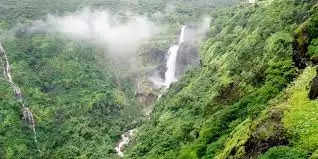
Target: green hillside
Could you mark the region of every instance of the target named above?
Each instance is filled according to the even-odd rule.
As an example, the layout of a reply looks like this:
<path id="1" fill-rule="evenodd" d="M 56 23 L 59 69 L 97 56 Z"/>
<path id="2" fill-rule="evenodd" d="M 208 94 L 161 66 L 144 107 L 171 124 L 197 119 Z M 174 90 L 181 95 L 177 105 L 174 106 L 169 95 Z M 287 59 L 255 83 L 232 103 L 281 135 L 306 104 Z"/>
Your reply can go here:
<path id="1" fill-rule="evenodd" d="M 123 158 L 132 159 L 305 159 L 318 159 L 318 79 L 317 71 L 318 57 L 318 5 L 316 0 L 260 0 L 252 4 L 237 0 L 76 0 L 0 0 L 0 41 L 6 51 L 10 63 L 13 80 L 22 90 L 25 104 L 31 109 L 35 120 L 37 143 L 28 122 L 24 121 L 20 103 L 16 100 L 14 91 L 4 75 L 4 62 L 2 54 L 0 60 L 0 159 L 98 159 L 105 158 L 118 159 L 115 148 L 124 133 L 132 129 L 137 129 L 136 133 L 127 147 Z M 28 29 L 34 21 L 44 19 L 49 14 L 57 16 L 68 15 L 84 8 L 95 10 L 106 10 L 113 15 L 125 17 L 127 12 L 146 17 L 156 25 L 165 29 L 142 46 L 136 54 L 141 65 L 139 70 L 132 72 L 122 69 L 105 49 L 83 40 L 72 40 L 62 34 L 51 34 L 43 32 L 29 32 Z M 168 48 L 176 38 L 182 24 L 198 24 L 203 17 L 211 17 L 211 22 L 207 35 L 201 42 L 199 51 L 200 65 L 189 70 L 166 91 L 149 88 L 144 89 L 152 99 L 156 99 L 159 91 L 164 92 L 160 98 L 148 106 L 138 100 L 140 79 L 147 79 L 147 73 L 162 63 Z M 144 107 L 155 107 L 149 117 L 143 113 Z"/>
<path id="2" fill-rule="evenodd" d="M 201 67 L 188 72 L 182 80 L 177 83 L 156 103 L 154 112 L 151 119 L 142 126 L 136 140 L 130 149 L 128 158 L 158 158 L 173 159 L 178 158 L 182 159 L 211 158 L 277 158 L 308 158 L 318 151 L 317 131 L 318 121 L 317 115 L 318 111 L 317 102 L 308 99 L 309 85 L 311 80 L 315 75 L 315 69 L 311 66 L 308 53 L 304 55 L 298 53 L 296 45 L 315 48 L 315 40 L 317 36 L 317 8 L 314 1 L 277 0 L 272 2 L 263 0 L 256 5 L 245 5 L 217 11 L 211 15 L 213 19 L 208 40 L 203 43 L 200 51 Z M 305 64 L 309 67 L 304 70 L 296 59 L 308 60 Z"/>

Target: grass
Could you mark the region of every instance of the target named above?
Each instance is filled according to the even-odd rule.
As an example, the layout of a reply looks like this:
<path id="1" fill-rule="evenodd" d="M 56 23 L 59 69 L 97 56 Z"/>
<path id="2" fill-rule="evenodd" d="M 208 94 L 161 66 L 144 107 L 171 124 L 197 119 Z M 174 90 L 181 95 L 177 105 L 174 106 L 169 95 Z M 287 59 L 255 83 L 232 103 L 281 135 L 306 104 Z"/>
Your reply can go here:
<path id="1" fill-rule="evenodd" d="M 289 134 L 291 138 L 291 144 L 309 152 L 313 152 L 318 149 L 318 100 L 309 100 L 308 95 L 308 89 L 311 81 L 316 74 L 315 68 L 311 67 L 307 67 L 309 68 L 305 69 L 301 76 L 295 81 L 294 85 L 287 90 L 287 94 L 290 96 L 285 106 L 287 109 L 284 114 L 283 120 L 284 126 Z"/>

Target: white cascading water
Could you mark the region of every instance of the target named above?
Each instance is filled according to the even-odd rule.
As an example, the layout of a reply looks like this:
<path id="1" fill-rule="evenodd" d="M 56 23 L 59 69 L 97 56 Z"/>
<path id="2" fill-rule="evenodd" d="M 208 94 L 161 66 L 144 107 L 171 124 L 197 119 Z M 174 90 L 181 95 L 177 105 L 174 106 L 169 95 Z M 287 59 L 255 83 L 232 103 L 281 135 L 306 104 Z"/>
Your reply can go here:
<path id="1" fill-rule="evenodd" d="M 177 79 L 175 75 L 176 73 L 176 65 L 178 52 L 181 45 L 185 40 L 185 34 L 186 26 L 184 25 L 181 30 L 181 32 L 179 40 L 178 45 L 174 45 L 169 48 L 168 54 L 168 58 L 166 68 L 167 66 L 167 71 L 165 73 L 165 80 L 164 85 L 167 87 L 165 88 L 169 88 L 171 84 L 172 83 L 177 81 Z"/>
<path id="2" fill-rule="evenodd" d="M 37 146 L 37 136 L 35 127 L 35 123 L 33 115 L 31 111 L 24 103 L 22 94 L 21 90 L 14 82 L 11 75 L 11 70 L 8 58 L 4 49 L 0 42 L 0 63 L 3 63 L 3 67 L 4 71 L 3 72 L 5 80 L 8 82 L 13 89 L 14 92 L 17 100 L 21 105 L 22 112 L 23 118 L 30 126 L 34 134 L 34 141 Z"/>
<path id="3" fill-rule="evenodd" d="M 130 130 L 122 135 L 121 136 L 122 139 L 121 140 L 118 144 L 115 149 L 117 153 L 120 157 L 123 157 L 124 155 L 123 150 L 126 145 L 129 144 L 131 137 L 135 134 L 136 130 L 134 129 L 132 130 Z"/>
<path id="4" fill-rule="evenodd" d="M 163 83 L 162 82 L 155 79 L 151 79 L 155 84 L 161 86 L 165 86 L 165 88 L 169 88 L 171 84 L 172 83 L 177 81 L 177 79 L 175 75 L 176 73 L 176 65 L 178 52 L 181 45 L 185 40 L 185 34 L 186 26 L 183 26 L 181 30 L 181 32 L 179 40 L 178 45 L 174 45 L 169 48 L 168 54 L 168 58 L 166 68 L 167 66 L 167 70 L 165 73 L 165 79 Z M 124 156 L 124 152 L 123 152 L 126 145 L 129 144 L 130 141 L 132 137 L 133 137 L 137 130 L 135 129 L 128 131 L 122 135 L 121 134 L 121 139 L 120 141 L 115 148 L 116 152 L 117 152 L 118 156 L 122 157 Z"/>

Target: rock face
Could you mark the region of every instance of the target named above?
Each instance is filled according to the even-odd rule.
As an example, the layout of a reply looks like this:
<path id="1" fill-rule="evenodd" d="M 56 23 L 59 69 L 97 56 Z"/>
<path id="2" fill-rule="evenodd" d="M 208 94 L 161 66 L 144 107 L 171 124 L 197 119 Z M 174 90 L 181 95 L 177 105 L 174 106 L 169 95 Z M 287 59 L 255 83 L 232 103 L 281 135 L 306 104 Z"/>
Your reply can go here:
<path id="1" fill-rule="evenodd" d="M 251 130 L 251 135 L 248 139 L 244 146 L 245 146 L 246 154 L 247 152 L 246 158 L 256 158 L 261 154 L 267 151 L 269 148 L 277 146 L 288 145 L 288 141 L 286 132 L 284 129 L 283 122 L 282 124 L 283 111 L 279 109 L 273 109 L 268 112 L 267 113 L 265 118 L 260 120 L 256 125 L 251 126 L 252 132 Z"/>
<path id="2" fill-rule="evenodd" d="M 309 93 L 309 95 L 308 95 L 311 100 L 317 99 L 318 97 L 318 69 L 316 70 L 317 72 L 317 76 L 312 80 L 311 87 Z"/>
<path id="3" fill-rule="evenodd" d="M 142 106 L 147 107 L 149 106 L 157 99 L 157 95 L 155 93 L 154 87 L 150 81 L 146 79 L 139 79 L 137 82 L 137 86 L 135 95 L 139 104 L 144 105 Z"/>
<path id="4" fill-rule="evenodd" d="M 304 23 L 298 28 L 296 33 L 295 34 L 295 39 L 296 39 L 293 45 L 293 61 L 295 62 L 295 66 L 301 69 L 303 69 L 308 65 L 306 64 L 308 57 L 308 53 L 307 55 L 309 42 L 310 41 L 309 36 L 307 29 L 308 27 L 306 23 Z"/>
<path id="5" fill-rule="evenodd" d="M 188 69 L 190 67 L 195 67 L 200 65 L 199 49 L 200 43 L 200 38 L 204 36 L 203 34 L 201 35 L 199 26 L 193 25 L 187 25 L 187 28 L 185 32 L 184 38 L 184 42 L 181 44 L 178 52 L 176 70 L 176 77 L 178 78 L 184 74 Z"/>
<path id="6" fill-rule="evenodd" d="M 176 72 L 176 76 L 179 77 L 183 75 L 186 70 L 190 67 L 197 66 L 199 65 L 200 61 L 198 50 L 198 46 L 195 46 L 195 44 L 185 42 L 185 43 L 180 46 L 179 52 L 177 58 Z"/>
<path id="7" fill-rule="evenodd" d="M 318 65 L 318 56 L 313 56 L 312 58 L 311 56 L 311 61 L 313 65 Z"/>
<path id="8" fill-rule="evenodd" d="M 147 63 L 158 64 L 156 68 L 155 69 L 159 74 L 162 79 L 164 79 L 166 68 L 167 70 L 166 65 L 166 52 L 164 50 L 156 49 L 158 48 L 153 48 L 149 51 L 150 59 Z"/>

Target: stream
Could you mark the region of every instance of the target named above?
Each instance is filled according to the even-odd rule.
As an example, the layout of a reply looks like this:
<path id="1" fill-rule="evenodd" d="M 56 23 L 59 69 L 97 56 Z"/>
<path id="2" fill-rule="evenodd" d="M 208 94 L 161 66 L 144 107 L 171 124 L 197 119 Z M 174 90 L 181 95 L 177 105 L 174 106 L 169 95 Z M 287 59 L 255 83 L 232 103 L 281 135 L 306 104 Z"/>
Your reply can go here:
<path id="1" fill-rule="evenodd" d="M 124 155 L 123 151 L 124 151 L 125 146 L 128 145 L 132 137 L 133 137 L 137 130 L 135 129 L 131 129 L 133 130 L 130 130 L 121 135 L 121 139 L 119 143 L 117 145 L 115 149 L 117 153 L 120 157 L 123 157 Z"/>

